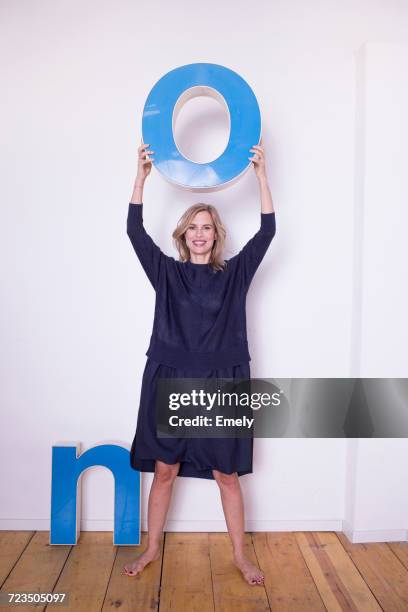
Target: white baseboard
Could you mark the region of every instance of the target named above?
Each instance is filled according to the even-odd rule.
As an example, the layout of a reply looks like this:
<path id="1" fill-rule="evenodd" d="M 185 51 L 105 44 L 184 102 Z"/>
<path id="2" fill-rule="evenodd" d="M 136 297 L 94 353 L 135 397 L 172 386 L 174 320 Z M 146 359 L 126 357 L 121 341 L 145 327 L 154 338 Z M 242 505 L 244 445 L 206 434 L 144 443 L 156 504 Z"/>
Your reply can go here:
<path id="1" fill-rule="evenodd" d="M 390 542 L 403 542 L 408 541 L 408 530 L 403 528 L 399 529 L 366 530 L 356 530 L 351 529 L 347 521 L 343 521 L 343 526 L 342 530 L 350 542 L 351 543 Z"/>

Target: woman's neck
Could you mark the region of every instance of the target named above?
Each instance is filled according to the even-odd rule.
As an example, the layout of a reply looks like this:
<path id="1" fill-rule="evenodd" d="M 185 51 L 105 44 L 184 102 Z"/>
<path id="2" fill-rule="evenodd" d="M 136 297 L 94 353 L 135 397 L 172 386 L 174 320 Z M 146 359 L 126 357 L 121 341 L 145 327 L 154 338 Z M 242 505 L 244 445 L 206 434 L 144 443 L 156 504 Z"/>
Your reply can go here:
<path id="1" fill-rule="evenodd" d="M 191 263 L 198 264 L 208 264 L 210 261 L 210 253 L 204 254 L 198 254 L 190 253 L 190 259 Z"/>

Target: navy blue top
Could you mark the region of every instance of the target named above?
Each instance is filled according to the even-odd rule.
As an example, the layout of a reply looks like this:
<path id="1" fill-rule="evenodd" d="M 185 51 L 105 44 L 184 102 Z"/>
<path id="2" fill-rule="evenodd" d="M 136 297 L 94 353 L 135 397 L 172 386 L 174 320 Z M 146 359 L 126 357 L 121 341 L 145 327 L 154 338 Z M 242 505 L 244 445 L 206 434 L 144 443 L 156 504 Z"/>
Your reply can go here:
<path id="1" fill-rule="evenodd" d="M 129 204 L 127 223 L 127 232 L 136 253 L 156 293 L 155 312 L 150 344 L 146 355 L 159 363 L 182 368 L 221 368 L 245 363 L 251 360 L 248 348 L 246 324 L 246 295 L 253 277 L 275 234 L 275 213 L 261 213 L 260 228 L 237 255 L 228 260 L 225 270 L 214 271 L 209 264 L 198 264 L 178 261 L 162 252 L 145 230 L 143 223 L 143 204 Z"/>

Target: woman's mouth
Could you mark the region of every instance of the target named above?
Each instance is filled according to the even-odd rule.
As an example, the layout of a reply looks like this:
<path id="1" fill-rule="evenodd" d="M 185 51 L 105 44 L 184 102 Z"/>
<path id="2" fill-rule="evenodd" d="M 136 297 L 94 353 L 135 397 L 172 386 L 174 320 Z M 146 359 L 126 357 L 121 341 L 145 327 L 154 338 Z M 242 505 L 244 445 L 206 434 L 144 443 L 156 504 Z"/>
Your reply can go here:
<path id="1" fill-rule="evenodd" d="M 195 246 L 199 246 L 197 247 L 204 246 L 206 243 L 206 241 L 202 240 L 193 240 L 194 247 Z"/>

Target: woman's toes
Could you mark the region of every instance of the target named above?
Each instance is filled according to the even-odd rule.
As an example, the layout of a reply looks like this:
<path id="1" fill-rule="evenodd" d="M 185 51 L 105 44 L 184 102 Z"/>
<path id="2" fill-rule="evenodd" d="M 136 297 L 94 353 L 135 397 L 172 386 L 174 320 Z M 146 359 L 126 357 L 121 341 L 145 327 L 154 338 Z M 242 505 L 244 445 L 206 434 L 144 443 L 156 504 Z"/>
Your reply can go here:
<path id="1" fill-rule="evenodd" d="M 241 571 L 244 578 L 250 586 L 259 585 L 264 585 L 264 576 L 260 569 L 257 567 L 246 558 L 240 558 L 234 560 L 235 564 Z"/>
<path id="2" fill-rule="evenodd" d="M 247 569 L 248 567 L 247 572 L 244 573 L 244 576 L 250 585 L 263 585 L 264 583 L 262 574 L 260 574 L 258 568 L 252 564 L 248 564 Z"/>
<path id="3" fill-rule="evenodd" d="M 134 576 L 138 573 L 139 569 L 139 567 L 134 563 L 130 563 L 132 564 L 127 564 L 124 568 L 125 573 L 129 576 Z"/>
<path id="4" fill-rule="evenodd" d="M 160 556 L 160 550 L 156 551 L 146 551 L 135 561 L 124 566 L 124 572 L 129 576 L 135 576 L 142 572 L 147 564 L 153 561 L 157 560 Z"/>

